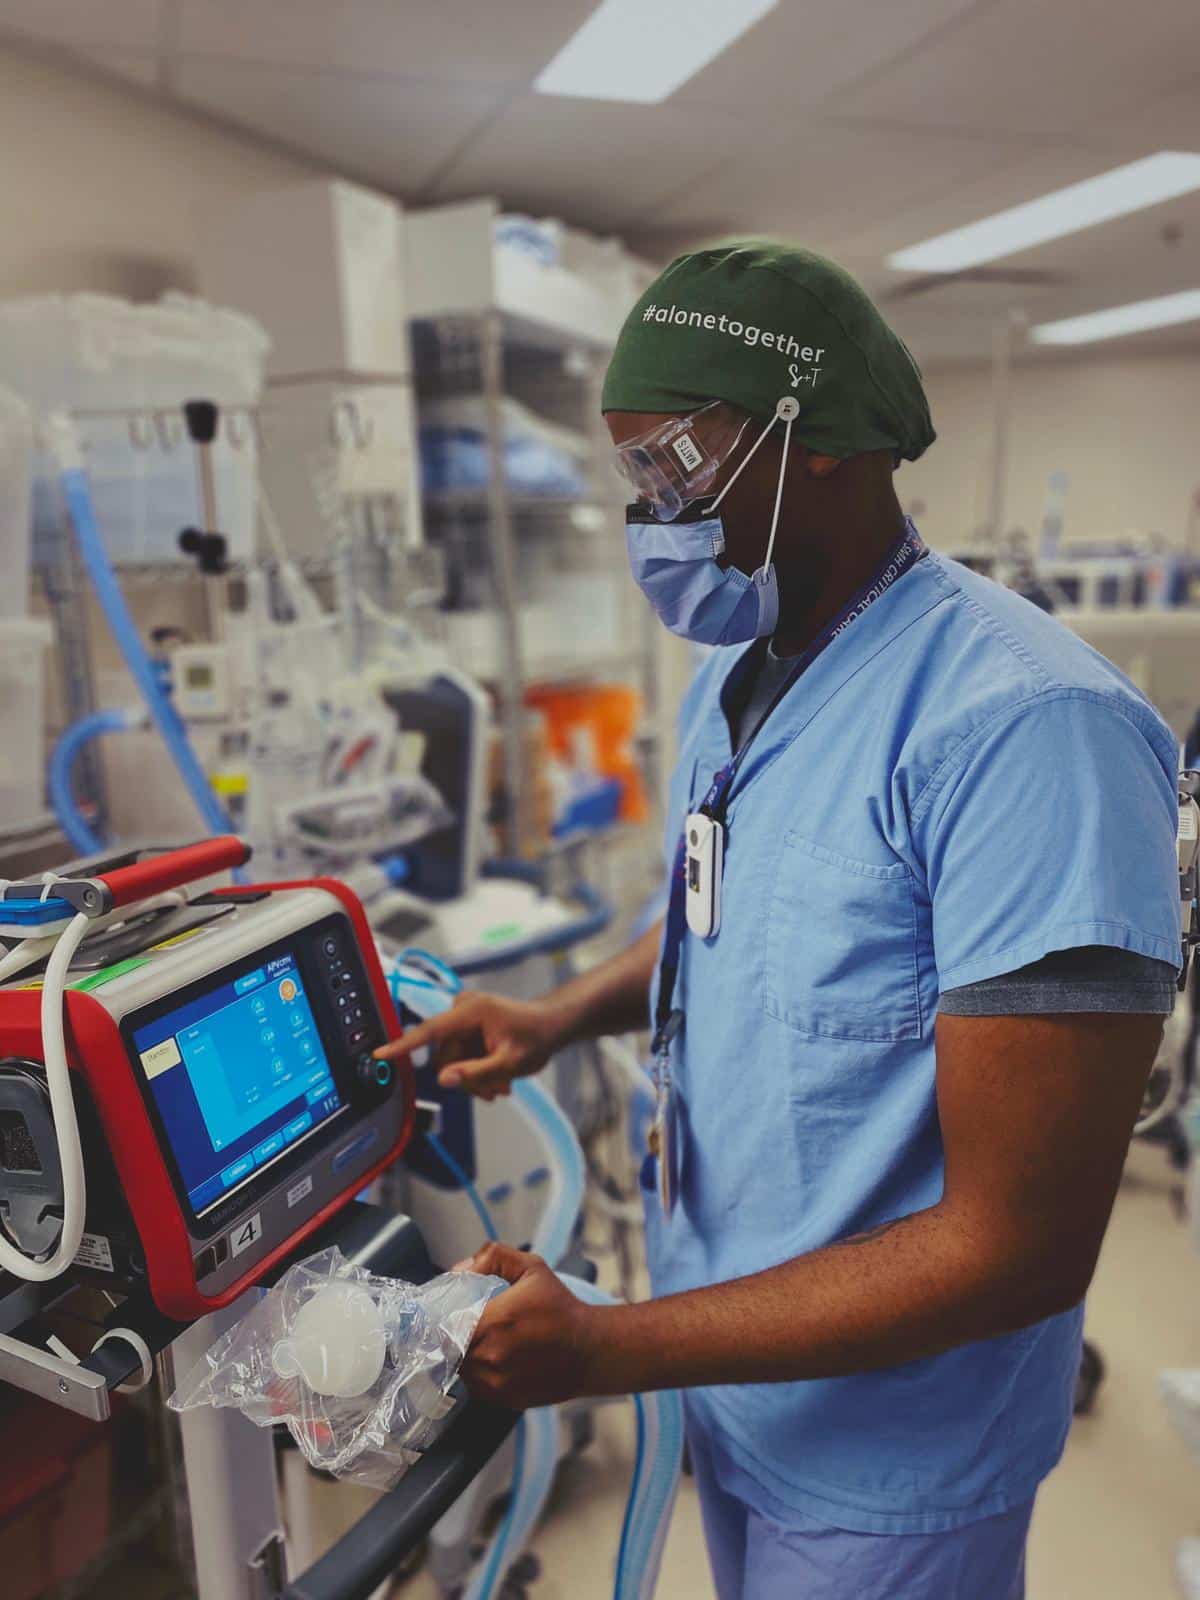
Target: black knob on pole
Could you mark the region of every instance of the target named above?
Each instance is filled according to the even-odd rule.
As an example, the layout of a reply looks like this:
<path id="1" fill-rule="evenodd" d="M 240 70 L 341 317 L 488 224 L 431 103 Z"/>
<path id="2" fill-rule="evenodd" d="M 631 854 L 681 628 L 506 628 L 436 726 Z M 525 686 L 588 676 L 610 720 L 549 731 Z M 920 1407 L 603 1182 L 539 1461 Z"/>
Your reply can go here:
<path id="1" fill-rule="evenodd" d="M 183 410 L 190 439 L 197 445 L 210 445 L 215 440 L 219 417 L 219 409 L 214 402 L 207 400 L 191 400 L 184 403 Z"/>
<path id="2" fill-rule="evenodd" d="M 194 557 L 201 572 L 210 576 L 219 576 L 227 570 L 227 541 L 224 535 L 217 533 L 209 533 L 193 527 L 182 529 L 178 539 L 180 549 L 185 553 Z"/>

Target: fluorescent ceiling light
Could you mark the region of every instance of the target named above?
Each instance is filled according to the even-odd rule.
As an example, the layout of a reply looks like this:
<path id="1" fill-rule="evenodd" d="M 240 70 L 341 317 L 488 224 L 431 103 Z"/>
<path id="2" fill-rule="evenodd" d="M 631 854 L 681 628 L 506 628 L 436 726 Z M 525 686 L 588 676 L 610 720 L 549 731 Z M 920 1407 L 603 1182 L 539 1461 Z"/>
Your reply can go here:
<path id="1" fill-rule="evenodd" d="M 1165 151 L 1108 171 L 890 255 L 886 264 L 895 269 L 934 272 L 960 271 L 1160 203 L 1200 188 L 1200 154 Z"/>
<path id="2" fill-rule="evenodd" d="M 1035 343 L 1062 345 L 1082 344 L 1200 319 L 1200 289 L 1193 289 L 1039 325 L 1031 329 L 1030 336 Z"/>
<path id="3" fill-rule="evenodd" d="M 534 88 L 545 94 L 653 104 L 663 101 L 774 8 L 778 0 L 603 0 L 535 81 Z"/>

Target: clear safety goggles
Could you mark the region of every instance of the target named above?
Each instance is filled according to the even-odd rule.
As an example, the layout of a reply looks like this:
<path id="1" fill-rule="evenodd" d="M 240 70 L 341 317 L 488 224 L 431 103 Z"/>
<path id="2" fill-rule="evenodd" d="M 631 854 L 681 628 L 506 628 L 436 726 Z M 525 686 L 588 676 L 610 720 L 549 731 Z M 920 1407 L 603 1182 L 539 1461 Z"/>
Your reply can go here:
<path id="1" fill-rule="evenodd" d="M 646 505 L 659 521 L 668 522 L 678 517 L 686 504 L 707 496 L 718 472 L 736 450 L 751 420 L 721 401 L 712 401 L 690 414 L 673 418 L 616 448 L 616 466 L 639 502 Z"/>
<path id="2" fill-rule="evenodd" d="M 721 401 L 712 401 L 690 414 L 667 421 L 639 437 L 616 447 L 617 466 L 639 502 L 647 505 L 659 522 L 673 522 L 688 503 L 708 496 L 719 469 L 731 459 L 752 419 Z M 773 544 L 792 429 L 800 408 L 794 397 L 783 397 L 777 402 L 776 409 L 714 500 L 715 509 L 779 421 L 785 425 L 784 446 L 771 537 Z"/>

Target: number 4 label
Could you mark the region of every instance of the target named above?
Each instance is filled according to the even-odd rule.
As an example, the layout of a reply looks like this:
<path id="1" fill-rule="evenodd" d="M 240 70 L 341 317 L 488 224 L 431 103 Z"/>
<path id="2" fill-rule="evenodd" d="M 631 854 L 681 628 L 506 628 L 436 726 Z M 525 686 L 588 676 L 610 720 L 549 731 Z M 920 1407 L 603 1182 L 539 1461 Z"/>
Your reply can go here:
<path id="1" fill-rule="evenodd" d="M 232 1230 L 230 1236 L 231 1255 L 235 1257 L 241 1254 L 261 1239 L 263 1230 L 260 1212 L 255 1214 Z"/>

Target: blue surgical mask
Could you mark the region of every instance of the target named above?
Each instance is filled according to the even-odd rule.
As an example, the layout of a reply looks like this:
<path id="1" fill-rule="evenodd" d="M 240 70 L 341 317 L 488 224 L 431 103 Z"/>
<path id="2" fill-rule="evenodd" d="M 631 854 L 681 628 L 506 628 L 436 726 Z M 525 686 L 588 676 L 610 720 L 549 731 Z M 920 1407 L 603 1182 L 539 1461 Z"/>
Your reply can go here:
<path id="1" fill-rule="evenodd" d="M 792 427 L 800 407 L 792 396 L 778 401 L 775 416 L 769 421 L 716 499 L 706 508 L 689 507 L 677 520 L 657 521 L 644 504 L 628 507 L 626 519 L 627 548 L 633 576 L 662 622 L 673 633 L 692 642 L 709 645 L 737 645 L 774 634 L 779 619 L 778 577 L 772 559 L 779 519 Z M 720 567 L 716 561 L 727 545 L 718 506 L 778 420 L 786 426 L 773 516 L 763 565 L 751 577 L 735 567 Z"/>
<path id="2" fill-rule="evenodd" d="M 645 520 L 645 509 L 635 506 L 627 512 L 626 535 L 632 574 L 659 618 L 670 631 L 693 642 L 711 645 L 735 645 L 774 633 L 778 620 L 779 598 L 774 563 L 750 576 L 735 567 L 720 568 L 716 559 L 725 549 L 724 529 L 718 511 L 669 523 Z"/>

